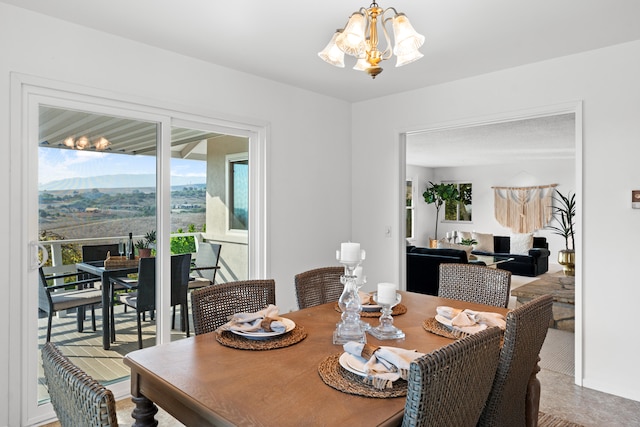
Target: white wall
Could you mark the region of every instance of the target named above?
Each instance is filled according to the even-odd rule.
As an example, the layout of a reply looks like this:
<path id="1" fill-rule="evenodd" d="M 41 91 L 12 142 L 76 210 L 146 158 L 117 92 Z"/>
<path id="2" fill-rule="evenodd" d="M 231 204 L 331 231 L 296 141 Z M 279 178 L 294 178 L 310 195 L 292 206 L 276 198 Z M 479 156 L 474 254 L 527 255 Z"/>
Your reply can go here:
<path id="1" fill-rule="evenodd" d="M 564 194 L 575 191 L 575 160 L 547 160 L 543 161 L 522 161 L 515 164 L 490 165 L 448 168 L 427 168 L 407 167 L 407 173 L 416 169 L 431 171 L 432 180 L 436 182 L 448 181 L 471 182 L 473 186 L 472 221 L 468 223 L 443 222 L 444 213 L 441 208 L 438 238 L 444 237 L 447 231 L 474 231 L 504 236 L 510 235 L 510 229 L 502 226 L 495 220 L 494 209 L 494 195 L 492 186 L 532 186 L 558 184 L 557 189 Z M 415 221 L 421 225 L 422 234 L 417 235 L 417 246 L 428 246 L 428 239 L 434 235 L 436 209 L 433 205 L 427 205 L 421 195 L 429 181 L 422 179 L 417 192 L 420 196 L 416 201 L 416 208 L 420 208 L 416 213 Z M 564 249 L 564 239 L 545 229 L 536 231 L 533 235 L 547 238 L 551 254 L 551 262 L 556 263 L 557 250 Z"/>
<path id="2" fill-rule="evenodd" d="M 150 101 L 161 106 L 183 106 L 184 110 L 214 117 L 224 114 L 224 118 L 238 117 L 269 123 L 267 196 L 268 200 L 268 274 L 276 280 L 277 302 L 286 311 L 296 307 L 292 276 L 308 268 L 335 264 L 335 251 L 341 242 L 351 238 L 350 188 L 343 183 L 349 182 L 351 107 L 345 102 L 237 72 L 32 13 L 0 3 L 0 146 L 4 155 L 0 157 L 0 199 L 15 210 L 17 219 L 36 214 L 21 211 L 21 200 L 9 200 L 10 183 L 19 176 L 19 167 L 9 163 L 10 109 L 10 71 L 78 84 Z M 9 307 L 21 304 L 19 291 L 5 279 L 3 285 L 5 292 L 0 304 L 0 425 L 20 425 L 21 366 L 9 365 L 9 354 L 19 353 L 19 348 L 10 349 L 10 333 L 19 337 L 19 319 L 9 319 Z M 0 210 L 0 225 L 4 244 L 0 246 L 0 269 L 6 278 L 20 278 L 20 266 L 9 264 L 9 248 L 15 246 L 23 247 L 28 242 L 8 242 L 9 229 L 22 227 L 19 223 L 9 224 L 9 208 Z"/>
<path id="3" fill-rule="evenodd" d="M 413 180 L 414 227 L 413 238 L 408 241 L 415 246 L 428 246 L 429 235 L 433 236 L 435 212 L 435 208 L 431 205 L 426 204 L 422 195 L 426 188 L 427 183 L 434 180 L 434 172 L 432 168 L 428 168 L 412 165 L 407 165 L 406 170 L 406 178 Z"/>
<path id="4" fill-rule="evenodd" d="M 582 322 L 577 325 L 577 331 L 583 330 L 584 339 L 578 353 L 583 363 L 579 378 L 584 386 L 640 401 L 640 389 L 637 384 L 640 373 L 635 342 L 637 303 L 640 299 L 636 268 L 637 258 L 635 235 L 639 232 L 640 210 L 630 209 L 630 190 L 640 188 L 640 171 L 636 160 L 640 154 L 638 113 L 640 109 L 640 41 L 560 58 L 356 104 L 353 108 L 352 174 L 353 186 L 353 238 L 368 250 L 366 264 L 370 281 L 399 281 L 400 241 L 385 238 L 382 231 L 385 224 L 399 224 L 399 210 L 393 200 L 400 200 L 398 145 L 400 132 L 428 128 L 447 123 L 583 100 L 583 158 L 578 160 L 584 175 L 582 192 L 578 200 L 579 217 L 578 227 L 582 227 L 581 244 L 578 248 L 578 273 L 577 312 L 582 312 Z M 384 118 L 376 127 L 370 126 L 370 117 Z M 615 311 L 615 326 L 611 320 L 611 310 Z"/>

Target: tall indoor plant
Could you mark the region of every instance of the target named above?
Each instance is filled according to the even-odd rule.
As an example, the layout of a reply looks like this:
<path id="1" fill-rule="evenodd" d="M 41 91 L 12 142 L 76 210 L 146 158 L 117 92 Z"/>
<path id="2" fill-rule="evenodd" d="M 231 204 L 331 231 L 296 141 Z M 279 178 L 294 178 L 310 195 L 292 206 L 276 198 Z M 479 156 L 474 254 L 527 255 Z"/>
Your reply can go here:
<path id="1" fill-rule="evenodd" d="M 553 206 L 553 218 L 556 224 L 548 227 L 556 234 L 562 236 L 565 240 L 565 249 L 558 252 L 558 260 L 559 264 L 563 265 L 563 271 L 566 276 L 575 276 L 575 225 L 574 220 L 576 212 L 576 207 L 575 194 L 569 193 L 565 196 L 556 189 L 554 199 L 557 205 Z"/>
<path id="2" fill-rule="evenodd" d="M 460 194 L 455 184 L 447 184 L 443 183 L 435 184 L 429 180 L 426 190 L 423 194 L 424 199 L 427 204 L 435 204 L 436 211 L 435 232 L 435 239 L 432 240 L 437 242 L 438 236 L 438 231 L 439 213 L 441 208 L 445 202 L 452 202 L 459 201 L 460 197 Z"/>

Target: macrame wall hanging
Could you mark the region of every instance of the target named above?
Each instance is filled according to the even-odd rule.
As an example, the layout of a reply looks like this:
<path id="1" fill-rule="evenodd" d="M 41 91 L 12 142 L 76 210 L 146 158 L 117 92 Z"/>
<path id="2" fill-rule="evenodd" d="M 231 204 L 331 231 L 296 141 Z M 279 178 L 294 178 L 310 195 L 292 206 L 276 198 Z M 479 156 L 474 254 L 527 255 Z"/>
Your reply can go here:
<path id="1" fill-rule="evenodd" d="M 554 189 L 558 184 L 550 184 L 552 185 L 529 187 L 493 187 L 495 198 L 494 202 L 495 212 L 495 218 L 502 226 L 510 228 L 515 233 L 529 233 L 543 228 L 551 221 L 553 212 L 552 205 L 552 197 Z"/>

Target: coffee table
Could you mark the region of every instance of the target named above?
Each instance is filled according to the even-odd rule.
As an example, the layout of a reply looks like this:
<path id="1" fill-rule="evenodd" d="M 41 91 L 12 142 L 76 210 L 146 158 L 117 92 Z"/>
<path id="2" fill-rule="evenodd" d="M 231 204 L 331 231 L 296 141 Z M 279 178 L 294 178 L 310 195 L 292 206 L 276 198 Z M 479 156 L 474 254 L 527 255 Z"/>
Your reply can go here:
<path id="1" fill-rule="evenodd" d="M 470 259 L 470 263 L 474 263 L 483 262 L 487 266 L 494 267 L 501 263 L 512 261 L 515 259 L 511 257 L 498 256 L 486 255 L 481 255 L 471 254 L 475 259 Z"/>

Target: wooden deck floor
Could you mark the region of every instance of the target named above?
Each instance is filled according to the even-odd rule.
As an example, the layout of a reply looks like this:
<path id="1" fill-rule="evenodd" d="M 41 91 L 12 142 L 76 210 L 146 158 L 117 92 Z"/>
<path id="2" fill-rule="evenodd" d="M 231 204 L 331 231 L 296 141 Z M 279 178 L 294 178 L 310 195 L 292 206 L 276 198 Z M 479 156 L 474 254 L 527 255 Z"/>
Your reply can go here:
<path id="1" fill-rule="evenodd" d="M 54 316 L 53 320 L 51 341 L 57 345 L 65 356 L 95 379 L 106 385 L 128 378 L 130 371 L 122 362 L 123 356 L 130 352 L 138 349 L 137 338 L 136 313 L 130 309 L 125 314 L 122 307 L 116 307 L 116 342 L 112 344 L 110 350 L 103 350 L 102 345 L 102 309 L 96 309 L 96 320 L 97 332 L 93 331 L 91 327 L 90 312 L 87 313 L 83 332 L 77 332 L 75 313 L 71 313 L 64 317 L 59 318 Z M 143 347 L 149 347 L 155 344 L 155 321 L 151 321 L 148 316 L 143 323 Z M 47 402 L 49 397 L 45 386 L 41 360 L 38 362 L 38 402 Z M 187 337 L 180 329 L 180 309 L 176 310 L 176 330 L 172 330 L 171 339 L 176 340 Z M 39 349 L 44 345 L 46 337 L 47 318 L 39 319 Z M 190 319 L 191 334 L 193 334 L 193 324 Z"/>

